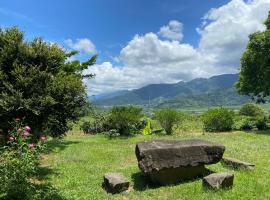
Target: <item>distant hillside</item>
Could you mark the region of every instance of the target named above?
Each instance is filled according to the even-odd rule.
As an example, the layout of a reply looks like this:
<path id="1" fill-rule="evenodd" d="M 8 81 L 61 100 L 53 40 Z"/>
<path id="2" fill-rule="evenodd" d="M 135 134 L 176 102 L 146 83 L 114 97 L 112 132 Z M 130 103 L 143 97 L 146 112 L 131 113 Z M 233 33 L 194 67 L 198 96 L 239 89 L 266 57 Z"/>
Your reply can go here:
<path id="1" fill-rule="evenodd" d="M 234 85 L 238 79 L 238 74 L 223 74 L 225 75 L 214 76 L 208 79 L 204 78 L 199 78 L 186 82 L 180 82 L 173 84 L 154 84 L 148 85 L 139 89 L 134 90 L 126 92 L 122 95 L 116 96 L 109 98 L 97 100 L 95 103 L 102 106 L 123 105 L 131 104 L 140 105 L 149 105 L 152 107 L 175 107 L 179 108 L 183 107 L 206 106 L 234 105 L 238 105 L 248 101 L 250 99 L 247 97 L 239 95 L 234 87 Z"/>
<path id="2" fill-rule="evenodd" d="M 130 91 L 127 90 L 122 90 L 118 91 L 109 93 L 105 93 L 98 95 L 90 96 L 89 99 L 93 101 L 103 100 L 108 99 L 115 97 L 124 95 Z"/>

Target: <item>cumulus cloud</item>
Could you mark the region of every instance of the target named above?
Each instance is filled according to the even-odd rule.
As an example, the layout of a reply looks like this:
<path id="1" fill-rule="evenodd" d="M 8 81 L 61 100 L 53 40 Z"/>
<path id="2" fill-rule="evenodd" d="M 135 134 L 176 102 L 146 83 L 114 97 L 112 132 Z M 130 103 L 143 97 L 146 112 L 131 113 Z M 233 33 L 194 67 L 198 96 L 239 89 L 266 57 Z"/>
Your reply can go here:
<path id="1" fill-rule="evenodd" d="M 199 49 L 205 53 L 205 54 L 214 58 L 217 65 L 236 67 L 238 67 L 241 55 L 245 49 L 249 39 L 248 36 L 252 33 L 256 31 L 262 31 L 266 28 L 263 23 L 267 17 L 268 12 L 270 9 L 270 0 L 255 0 L 247 2 L 240 0 L 234 0 L 229 3 L 223 6 L 216 9 L 212 9 L 203 17 L 204 21 L 203 22 L 204 26 L 196 30 L 202 35 L 199 44 Z"/>
<path id="2" fill-rule="evenodd" d="M 183 38 L 183 32 L 182 34 L 183 28 L 183 24 L 180 22 L 176 20 L 171 20 L 168 25 L 164 26 L 161 27 L 158 33 L 160 36 L 166 39 L 172 40 L 176 40 L 181 41 Z"/>
<path id="3" fill-rule="evenodd" d="M 264 22 L 270 9 L 270 0 L 254 0 L 250 1 L 238 0 L 233 0 L 226 4 L 216 9 L 212 9 L 203 17 L 202 26 L 196 29 L 200 35 L 200 41 L 198 47 L 196 48 L 189 44 L 181 43 L 182 36 L 171 34 L 173 32 L 182 34 L 183 25 L 179 22 L 175 21 L 170 21 L 168 25 L 162 27 L 158 33 L 147 33 L 144 35 L 135 35 L 120 52 L 119 58 L 123 64 L 122 66 L 114 66 L 108 62 L 93 66 L 88 69 L 91 72 L 96 74 L 96 78 L 87 82 L 89 93 L 94 94 L 124 89 L 134 89 L 152 83 L 170 83 L 183 80 L 187 81 L 193 78 L 200 77 L 207 77 L 218 74 L 238 72 L 240 58 L 248 42 L 248 36 L 253 32 L 265 30 Z"/>
<path id="4" fill-rule="evenodd" d="M 92 41 L 91 40 L 86 38 L 81 38 L 83 39 L 76 39 L 76 41 L 74 41 L 71 39 L 67 39 L 65 42 L 68 47 L 74 50 L 89 54 L 96 54 L 97 52 L 96 48 Z"/>

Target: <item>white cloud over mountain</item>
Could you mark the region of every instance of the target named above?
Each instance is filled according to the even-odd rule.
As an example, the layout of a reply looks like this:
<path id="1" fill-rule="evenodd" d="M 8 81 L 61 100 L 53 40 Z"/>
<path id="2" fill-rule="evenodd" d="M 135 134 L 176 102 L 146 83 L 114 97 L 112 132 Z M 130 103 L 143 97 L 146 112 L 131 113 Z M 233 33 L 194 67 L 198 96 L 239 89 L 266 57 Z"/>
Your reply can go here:
<path id="1" fill-rule="evenodd" d="M 86 81 L 89 90 L 89 94 L 97 94 L 116 90 L 137 88 L 152 83 L 165 83 L 175 82 L 183 80 L 186 81 L 198 77 L 208 77 L 215 74 L 234 73 L 238 71 L 240 58 L 247 45 L 249 35 L 254 32 L 265 30 L 264 22 L 270 9 L 270 0 L 254 0 L 250 1 L 238 0 L 233 0 L 227 4 L 215 9 L 212 9 L 203 17 L 202 26 L 196 29 L 200 35 L 200 39 L 199 46 L 196 48 L 189 44 L 181 43 L 183 36 L 182 32 L 183 28 L 182 23 L 175 20 L 169 22 L 169 24 L 161 27 L 158 33 L 147 33 L 144 35 L 135 35 L 120 52 L 119 58 L 124 65 L 118 66 L 114 66 L 109 62 L 105 62 L 91 67 L 86 71 L 96 73 L 96 78 Z M 82 49 L 91 52 L 96 48 L 87 48 L 78 41 L 74 42 L 70 41 L 70 46 L 74 47 L 78 50 Z"/>

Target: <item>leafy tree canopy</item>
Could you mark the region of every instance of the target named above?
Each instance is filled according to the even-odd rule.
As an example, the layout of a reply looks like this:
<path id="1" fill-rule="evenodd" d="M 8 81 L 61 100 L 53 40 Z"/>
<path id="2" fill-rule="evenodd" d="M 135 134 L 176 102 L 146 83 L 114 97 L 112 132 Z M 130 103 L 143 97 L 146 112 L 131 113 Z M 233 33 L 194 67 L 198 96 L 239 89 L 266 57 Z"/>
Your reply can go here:
<path id="1" fill-rule="evenodd" d="M 40 38 L 37 38 L 31 41 L 26 41 L 22 32 L 17 28 L 9 28 L 7 29 L 0 29 L 0 129 L 5 135 L 10 127 L 10 123 L 17 117 L 23 118 L 25 122 L 31 127 L 37 137 L 43 132 L 47 132 L 54 136 L 62 136 L 68 129 L 68 122 L 76 120 L 80 113 L 80 109 L 86 104 L 86 98 L 85 87 L 83 83 L 83 78 L 91 78 L 94 74 L 83 74 L 83 70 L 94 64 L 96 60 L 96 56 L 91 57 L 88 61 L 81 63 L 79 60 L 71 61 L 66 60 L 78 52 L 68 52 L 56 44 L 47 43 Z"/>
<path id="2" fill-rule="evenodd" d="M 269 11 L 268 19 L 265 21 L 266 29 L 264 32 L 257 32 L 249 36 L 251 37 L 246 50 L 242 56 L 241 61 L 241 68 L 239 81 L 237 84 L 240 94 L 248 95 L 258 99 L 258 101 L 264 101 L 265 97 L 270 95 L 270 36 L 270 13 Z"/>

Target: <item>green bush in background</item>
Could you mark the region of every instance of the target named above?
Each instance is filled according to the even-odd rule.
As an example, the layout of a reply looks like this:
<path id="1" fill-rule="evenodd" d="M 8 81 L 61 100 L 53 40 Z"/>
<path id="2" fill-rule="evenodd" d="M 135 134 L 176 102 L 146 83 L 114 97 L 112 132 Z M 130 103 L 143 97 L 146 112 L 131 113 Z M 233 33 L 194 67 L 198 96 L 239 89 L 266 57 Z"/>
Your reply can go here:
<path id="1" fill-rule="evenodd" d="M 242 130 L 246 131 L 251 130 L 255 127 L 255 122 L 253 118 L 249 116 L 243 116 L 239 115 L 241 116 L 236 116 L 234 120 L 235 122 L 233 128 L 235 130 Z"/>
<path id="2" fill-rule="evenodd" d="M 249 103 L 245 104 L 240 108 L 239 113 L 241 115 L 243 115 L 253 117 L 263 116 L 264 115 L 264 111 L 259 105 L 252 103 Z"/>
<path id="3" fill-rule="evenodd" d="M 165 131 L 168 135 L 172 134 L 173 130 L 173 126 L 175 125 L 179 125 L 180 124 L 182 120 L 183 114 L 173 109 L 163 109 L 161 110 L 156 112 L 154 118 L 157 119 L 161 126 Z"/>
<path id="4" fill-rule="evenodd" d="M 256 129 L 259 130 L 266 130 L 268 127 L 267 122 L 268 124 L 268 119 L 264 116 L 257 117 L 253 117 L 240 115 L 235 117 L 234 130 L 240 130 L 247 131 Z"/>
<path id="5" fill-rule="evenodd" d="M 115 129 L 121 135 L 131 135 L 131 134 L 140 130 L 144 128 L 146 124 L 146 122 L 141 120 L 143 116 L 142 112 L 142 108 L 130 106 L 128 107 L 122 106 L 116 107 L 118 106 L 114 107 L 113 107 L 109 113 L 107 121 L 107 123 L 109 130 L 111 129 Z"/>
<path id="6" fill-rule="evenodd" d="M 256 128 L 259 130 L 266 130 L 268 127 L 267 123 L 268 121 L 266 117 L 261 117 L 257 118 L 257 119 L 255 123 Z"/>
<path id="7" fill-rule="evenodd" d="M 203 114 L 202 118 L 204 125 L 204 129 L 205 131 L 214 132 L 221 132 L 228 131 L 232 130 L 232 129 L 234 122 L 234 112 L 226 108 L 216 108 L 214 109 L 210 109 L 206 112 Z"/>

